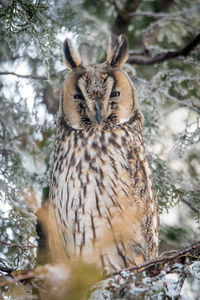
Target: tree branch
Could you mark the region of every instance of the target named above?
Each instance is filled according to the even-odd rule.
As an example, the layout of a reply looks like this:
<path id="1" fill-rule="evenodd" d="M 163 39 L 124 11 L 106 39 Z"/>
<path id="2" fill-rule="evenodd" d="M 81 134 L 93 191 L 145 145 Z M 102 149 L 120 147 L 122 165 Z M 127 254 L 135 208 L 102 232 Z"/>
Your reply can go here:
<path id="1" fill-rule="evenodd" d="M 162 265 L 164 263 L 170 262 L 175 263 L 177 258 L 178 259 L 184 257 L 190 257 L 195 255 L 198 256 L 200 255 L 200 241 L 198 241 L 198 242 L 174 253 L 168 256 L 160 256 L 156 258 L 146 262 L 146 263 L 135 266 L 130 267 L 122 269 L 118 271 L 112 273 L 107 277 L 113 276 L 119 274 L 123 271 L 143 271 L 153 266 L 155 269 L 158 268 L 158 265 Z"/>
<path id="2" fill-rule="evenodd" d="M 113 5 L 117 13 L 120 14 L 120 9 L 117 3 L 116 4 L 116 0 L 108 0 L 109 3 Z"/>
<path id="3" fill-rule="evenodd" d="M 180 100 L 176 97 L 173 96 L 168 93 L 167 95 L 165 92 L 164 94 L 162 89 L 160 89 L 160 93 L 164 95 L 167 98 L 173 102 L 178 104 L 181 107 L 186 107 L 193 111 L 194 111 L 199 114 L 200 114 L 200 107 L 196 105 L 190 100 L 189 101 L 187 100 Z"/>
<path id="4" fill-rule="evenodd" d="M 139 11 L 130 13 L 130 16 L 134 17 L 141 16 L 159 19 L 160 18 L 170 18 L 170 19 L 175 17 L 184 15 L 192 12 L 197 10 L 198 9 L 200 5 L 196 5 L 196 6 L 189 9 L 184 10 L 176 13 L 157 13 L 145 11 Z"/>
<path id="5" fill-rule="evenodd" d="M 18 74 L 14 72 L 0 72 L 0 75 L 13 75 L 21 78 L 30 79 L 38 79 L 36 80 L 40 79 L 43 80 L 47 80 L 48 78 L 44 76 L 32 75 L 28 74 L 30 75 L 24 75 Z"/>
<path id="6" fill-rule="evenodd" d="M 118 5 L 117 5 L 115 0 L 109 0 L 110 3 L 114 5 L 115 9 L 117 12 L 117 16 L 113 25 L 113 33 L 117 34 L 118 35 L 122 33 L 127 34 L 128 32 L 128 28 L 131 22 L 132 18 L 131 12 L 135 12 L 139 6 L 142 1 L 143 0 L 126 0 L 126 1 L 123 8 L 121 9 L 119 9 Z"/>
<path id="7" fill-rule="evenodd" d="M 145 59 L 137 58 L 132 55 L 129 57 L 128 61 L 130 64 L 145 65 L 152 65 L 154 64 L 163 62 L 170 59 L 175 58 L 179 56 L 187 56 L 200 42 L 200 32 L 191 42 L 182 48 L 178 50 L 173 51 L 169 51 L 165 53 L 156 55 L 156 56 L 150 59 Z"/>
<path id="8" fill-rule="evenodd" d="M 3 272 L 9 274 L 15 270 L 13 269 L 12 269 L 6 266 L 2 259 L 0 259 L 0 272 Z"/>
<path id="9" fill-rule="evenodd" d="M 14 284 L 20 281 L 21 281 L 34 278 L 35 276 L 34 272 L 29 270 L 25 271 L 16 271 L 16 273 L 15 275 L 15 271 L 12 270 L 11 272 L 2 271 L 5 272 L 12 276 L 12 277 L 8 279 L 6 277 L 2 277 L 6 279 L 2 280 L 1 279 L 0 286 L 1 287 L 6 287 L 6 286 Z M 1 268 L 0 266 L 0 270 L 1 272 Z"/>
<path id="10" fill-rule="evenodd" d="M 9 274 L 13 272 L 15 270 L 4 266 L 1 266 L 0 264 L 0 272 L 3 272 Z"/>
<path id="11" fill-rule="evenodd" d="M 35 248 L 38 246 L 30 245 L 23 245 L 15 243 L 11 243 L 4 241 L 0 240 L 0 243 L 3 244 L 7 245 L 9 247 L 18 247 L 24 250 L 26 250 L 28 248 Z"/>
<path id="12" fill-rule="evenodd" d="M 30 79 L 39 80 L 49 80 L 49 78 L 45 76 L 40 76 L 32 74 L 25 75 L 14 73 L 16 72 L 0 71 L 0 75 L 12 75 L 16 76 L 20 78 Z M 55 77 L 60 74 L 67 70 L 66 68 L 62 70 L 61 71 L 50 74 L 50 77 Z"/>
<path id="13" fill-rule="evenodd" d="M 181 198 L 180 200 L 188 206 L 193 212 L 198 213 L 199 213 L 199 210 L 192 205 L 186 198 L 182 197 Z"/>

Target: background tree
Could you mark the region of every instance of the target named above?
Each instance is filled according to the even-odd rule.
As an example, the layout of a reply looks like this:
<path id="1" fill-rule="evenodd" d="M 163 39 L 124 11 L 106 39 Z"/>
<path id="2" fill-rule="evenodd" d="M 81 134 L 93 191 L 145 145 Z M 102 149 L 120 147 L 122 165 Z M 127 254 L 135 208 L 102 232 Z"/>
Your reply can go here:
<path id="1" fill-rule="evenodd" d="M 119 34 L 124 33 L 128 36 L 130 47 L 130 57 L 126 68 L 137 89 L 144 118 L 144 132 L 148 158 L 153 171 L 161 212 L 161 252 L 188 246 L 198 240 L 200 215 L 200 190 L 199 186 L 200 170 L 199 164 L 200 156 L 199 146 L 200 136 L 200 32 L 200 4 L 198 0 L 93 0 L 58 0 L 13 0 L 7 1 L 1 0 L 0 5 L 1 46 L 0 51 L 0 179 L 0 269 L 1 275 L 0 284 L 3 299 L 21 299 L 45 292 L 45 284 L 41 289 L 41 281 L 34 272 L 20 277 L 14 276 L 16 284 L 11 283 L 3 276 L 15 270 L 33 270 L 36 265 L 37 239 L 35 213 L 40 206 L 41 201 L 48 200 L 48 195 L 53 153 L 56 115 L 59 101 L 59 97 L 67 72 L 62 61 L 62 42 L 67 35 L 75 39 L 85 59 L 100 62 L 104 59 L 107 42 L 111 33 Z M 193 258 L 187 261 L 178 259 L 179 267 L 167 264 L 168 269 L 162 268 L 160 264 L 156 271 L 139 276 L 132 273 L 125 273 L 120 277 L 115 277 L 103 284 L 110 287 L 109 296 L 130 297 L 135 294 L 138 298 L 174 297 L 189 291 L 193 300 L 200 297 L 197 281 L 200 277 L 199 260 L 192 264 L 192 259 L 199 257 L 199 250 L 189 252 Z M 81 293 L 92 282 L 89 267 L 84 267 L 81 272 L 76 270 L 77 276 L 71 278 L 70 284 L 71 288 L 66 291 L 68 298 L 79 299 L 81 294 L 76 294 L 79 283 Z M 180 276 L 172 280 L 165 276 L 167 272 L 172 273 L 177 272 Z M 36 277 L 27 284 L 21 284 L 21 279 Z M 108 290 L 101 289 L 95 292 L 105 294 Z M 85 285 L 80 282 L 87 277 Z M 43 274 L 44 268 L 36 271 Z"/>

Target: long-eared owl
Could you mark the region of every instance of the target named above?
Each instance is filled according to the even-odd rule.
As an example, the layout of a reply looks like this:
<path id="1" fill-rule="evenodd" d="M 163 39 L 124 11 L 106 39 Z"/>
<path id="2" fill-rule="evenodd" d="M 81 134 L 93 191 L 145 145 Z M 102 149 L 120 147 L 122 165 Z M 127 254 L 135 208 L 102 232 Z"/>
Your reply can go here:
<path id="1" fill-rule="evenodd" d="M 118 37 L 113 36 L 108 48 L 106 61 L 102 64 L 86 65 L 69 39 L 64 40 L 64 57 L 67 68 L 71 70 L 66 80 L 62 94 L 57 123 L 57 129 L 51 190 L 51 205 L 66 255 L 71 261 L 80 259 L 86 262 L 96 263 L 103 268 L 107 267 L 112 270 L 116 270 L 133 265 L 142 263 L 158 254 L 159 226 L 159 220 L 157 202 L 151 171 L 146 158 L 143 138 L 142 125 L 143 118 L 139 106 L 135 88 L 131 80 L 123 69 L 123 64 L 127 61 L 129 52 L 127 38 L 122 35 Z"/>

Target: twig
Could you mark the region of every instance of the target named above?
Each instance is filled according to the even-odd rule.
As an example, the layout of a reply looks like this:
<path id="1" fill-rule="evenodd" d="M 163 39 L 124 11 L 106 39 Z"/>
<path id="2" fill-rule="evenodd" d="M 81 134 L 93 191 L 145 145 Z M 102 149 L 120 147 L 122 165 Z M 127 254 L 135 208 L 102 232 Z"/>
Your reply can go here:
<path id="1" fill-rule="evenodd" d="M 3 272 L 9 274 L 13 272 L 14 270 L 10 268 L 3 266 L 0 265 L 0 272 Z"/>
<path id="2" fill-rule="evenodd" d="M 198 5 L 196 6 L 186 10 L 181 11 L 177 13 L 170 13 L 172 14 L 164 13 L 157 13 L 141 11 L 134 12 L 130 13 L 130 16 L 135 17 L 139 16 L 143 16 L 153 18 L 170 18 L 184 15 L 193 12 L 191 11 L 196 11 L 197 9 L 200 5 Z"/>
<path id="3" fill-rule="evenodd" d="M 150 59 L 142 59 L 131 56 L 129 57 L 128 62 L 132 64 L 145 65 L 152 65 L 154 64 L 163 62 L 170 59 L 175 58 L 179 56 L 187 56 L 200 42 L 200 32 L 191 42 L 182 48 L 178 50 L 173 51 L 169 51 L 165 53 L 156 55 L 156 56 Z"/>
<path id="4" fill-rule="evenodd" d="M 29 270 L 25 271 L 23 271 L 25 272 L 18 275 L 14 276 L 14 271 L 12 275 L 12 271 L 11 273 L 10 271 L 12 278 L 7 279 L 6 276 L 4 281 L 0 282 L 0 287 L 4 287 L 9 285 L 17 283 L 17 282 L 25 280 L 34 278 L 35 276 L 34 272 Z"/>
<path id="5" fill-rule="evenodd" d="M 0 240 L 0 243 L 7 245 L 9 247 L 18 247 L 24 250 L 28 248 L 35 248 L 38 246 L 30 245 L 23 245 L 15 243 L 11 243 L 4 241 Z"/>
<path id="6" fill-rule="evenodd" d="M 116 13 L 117 11 L 119 15 L 120 13 L 120 9 L 117 3 L 116 4 L 116 0 L 108 0 L 109 3 L 113 5 L 116 11 Z"/>
<path id="7" fill-rule="evenodd" d="M 160 27 L 169 22 L 173 23 L 180 23 L 185 25 L 189 27 L 194 30 L 194 33 L 199 32 L 199 28 L 195 26 L 185 18 L 175 17 L 172 16 L 171 18 L 170 16 L 168 17 L 162 18 L 153 23 L 152 23 L 146 28 L 145 32 L 145 36 L 148 38 L 152 33 L 158 26 Z"/>
<path id="8" fill-rule="evenodd" d="M 181 11 L 182 7 L 176 0 L 173 0 L 175 5 L 179 11 L 180 9 Z M 190 22 L 192 21 L 188 18 L 187 14 L 184 18 L 189 22 Z M 197 8 L 199 8 L 199 5 L 196 5 L 198 6 L 194 9 L 197 11 L 198 11 Z"/>
<path id="9" fill-rule="evenodd" d="M 191 253 L 196 251 L 197 249 L 200 254 L 200 241 L 198 241 L 198 242 L 183 249 L 175 252 L 174 254 L 167 256 L 162 257 L 158 257 L 152 260 L 146 262 L 146 263 L 135 266 L 130 267 L 122 269 L 113 273 L 109 274 L 109 277 L 112 276 L 119 274 L 123 271 L 134 271 L 142 269 L 143 270 L 153 265 L 165 263 L 171 261 L 172 261 L 177 258 L 179 258 L 183 256 L 187 256 L 193 254 Z"/>
<path id="10" fill-rule="evenodd" d="M 43 76 L 33 75 L 28 74 L 30 75 L 24 75 L 18 74 L 14 72 L 0 72 L 0 75 L 13 75 L 21 78 L 32 79 L 38 79 L 36 80 L 40 79 L 43 80 L 47 80 L 47 77 Z"/>
<path id="11" fill-rule="evenodd" d="M 14 271 L 14 270 L 6 266 L 6 265 L 2 259 L 0 259 L 0 272 L 3 272 L 9 274 L 13 271 Z"/>
<path id="12" fill-rule="evenodd" d="M 149 50 L 145 48 L 142 50 L 130 50 L 129 53 L 130 57 L 131 55 L 136 56 L 149 56 L 150 54 Z"/>
<path id="13" fill-rule="evenodd" d="M 199 114 L 200 114 L 200 107 L 196 105 L 193 103 L 191 103 L 186 100 L 180 100 L 177 98 L 169 94 L 167 94 L 163 92 L 165 90 L 161 90 L 161 88 L 159 92 L 165 96 L 167 98 L 173 102 L 178 104 L 181 107 L 187 107 L 193 111 L 194 111 Z"/>
<path id="14" fill-rule="evenodd" d="M 114 4 L 116 4 L 115 0 L 113 1 L 108 1 L 114 5 L 117 12 L 117 16 L 116 16 L 114 24 L 112 29 L 113 33 L 118 34 L 116 35 L 123 33 L 127 34 L 128 32 L 128 28 L 130 24 L 132 19 L 131 12 L 135 12 L 138 8 L 142 1 L 143 0 L 126 0 L 123 6 L 120 10 L 117 4 L 117 6 Z"/>
<path id="15" fill-rule="evenodd" d="M 190 202 L 183 197 L 182 196 L 180 200 L 184 203 L 192 210 L 196 213 L 199 213 L 199 210 L 194 207 Z"/>
<path id="16" fill-rule="evenodd" d="M 14 73 L 16 72 L 12 72 L 4 71 L 6 72 L 1 71 L 0 74 L 1 75 L 13 75 L 18 77 L 27 79 L 42 80 L 48 80 L 49 78 L 45 76 L 40 76 L 32 74 L 25 75 Z M 61 71 L 50 74 L 50 77 L 54 77 L 66 71 L 68 69 L 65 69 L 61 70 Z"/>

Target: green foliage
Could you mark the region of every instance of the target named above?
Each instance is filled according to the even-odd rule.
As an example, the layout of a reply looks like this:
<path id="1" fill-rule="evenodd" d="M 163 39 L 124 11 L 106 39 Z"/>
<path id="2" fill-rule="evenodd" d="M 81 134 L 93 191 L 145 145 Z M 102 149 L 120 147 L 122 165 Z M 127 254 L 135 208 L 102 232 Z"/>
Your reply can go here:
<path id="1" fill-rule="evenodd" d="M 153 171 L 154 182 L 156 189 L 157 193 L 159 202 L 160 211 L 163 212 L 163 210 L 167 210 L 167 211 L 172 207 L 177 204 L 182 193 L 181 189 L 176 187 L 173 174 L 168 167 L 167 167 L 165 162 L 158 157 L 156 156 L 152 156 L 150 157 L 150 161 Z"/>
<path id="2" fill-rule="evenodd" d="M 16 270 L 29 268 L 33 268 L 35 264 L 36 244 L 34 241 L 36 237 L 35 230 L 36 218 L 32 213 L 28 212 L 26 208 L 21 204 L 21 207 L 17 206 L 9 209 L 4 213 L 1 213 L 0 226 L 1 233 L 0 251 L 1 255 L 0 264 L 6 265 L 6 266 Z M 17 198 L 16 201 L 20 201 Z M 24 247 L 20 247 L 21 244 Z"/>
<path id="3" fill-rule="evenodd" d="M 38 43 L 40 47 L 40 51 L 45 53 L 45 43 L 43 43 L 43 35 L 49 35 L 47 24 L 45 21 L 45 12 L 48 8 L 47 1 L 43 0 L 33 1 L 16 0 L 12 0 L 7 3 L 2 5 L 1 13 L 0 14 L 1 19 L 1 23 L 5 37 L 11 49 L 14 51 L 15 49 L 20 47 L 20 39 L 23 34 L 23 38 L 28 42 L 29 37 L 30 33 L 35 39 Z"/>

